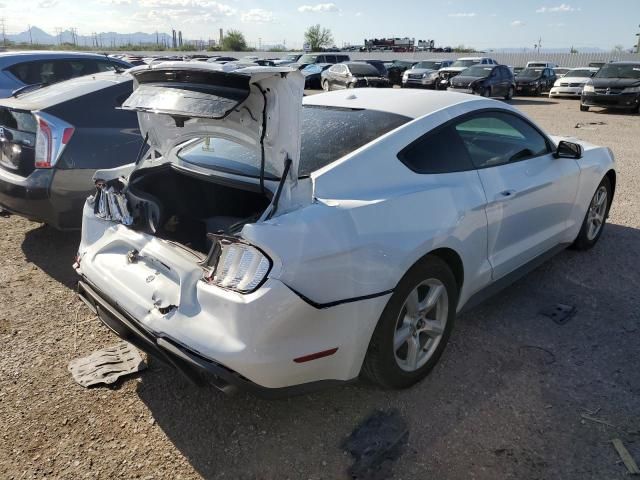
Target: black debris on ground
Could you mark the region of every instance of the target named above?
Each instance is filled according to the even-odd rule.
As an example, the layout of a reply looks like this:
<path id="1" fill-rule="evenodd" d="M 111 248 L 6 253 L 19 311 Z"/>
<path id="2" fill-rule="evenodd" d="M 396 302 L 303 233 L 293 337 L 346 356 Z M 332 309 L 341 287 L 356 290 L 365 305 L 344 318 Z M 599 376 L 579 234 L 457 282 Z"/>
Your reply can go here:
<path id="1" fill-rule="evenodd" d="M 575 306 L 558 303 L 558 304 L 550 306 L 544 309 L 540 313 L 543 315 L 548 317 L 553 320 L 556 324 L 562 325 L 568 322 L 575 314 L 577 310 Z"/>
<path id="2" fill-rule="evenodd" d="M 371 415 L 360 424 L 343 443 L 342 448 L 347 451 L 354 457 L 355 461 L 348 471 L 350 478 L 361 480 L 381 480 L 390 478 L 393 464 L 402 454 L 409 435 L 406 421 L 395 408 L 388 411 L 377 411 Z"/>

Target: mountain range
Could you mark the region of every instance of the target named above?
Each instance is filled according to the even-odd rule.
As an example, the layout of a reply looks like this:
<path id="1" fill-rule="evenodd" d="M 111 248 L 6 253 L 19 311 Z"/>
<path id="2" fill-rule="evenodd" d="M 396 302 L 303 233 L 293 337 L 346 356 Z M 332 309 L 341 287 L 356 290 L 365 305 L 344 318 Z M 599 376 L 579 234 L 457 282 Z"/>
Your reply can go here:
<path id="1" fill-rule="evenodd" d="M 170 34 L 164 33 L 151 33 L 138 32 L 127 34 L 123 34 L 115 32 L 103 32 L 92 35 L 79 35 L 70 30 L 63 31 L 58 35 L 52 35 L 33 25 L 29 30 L 16 34 L 5 35 L 8 40 L 18 43 L 28 43 L 52 45 L 63 43 L 74 43 L 85 46 L 116 46 L 128 44 L 159 44 L 170 45 L 172 38 Z"/>

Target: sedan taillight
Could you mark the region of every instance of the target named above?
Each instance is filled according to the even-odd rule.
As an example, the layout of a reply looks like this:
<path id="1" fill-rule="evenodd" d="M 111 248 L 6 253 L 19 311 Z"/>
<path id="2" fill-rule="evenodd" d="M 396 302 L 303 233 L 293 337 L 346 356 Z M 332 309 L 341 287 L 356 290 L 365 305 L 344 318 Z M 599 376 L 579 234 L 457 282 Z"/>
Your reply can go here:
<path id="1" fill-rule="evenodd" d="M 58 161 L 64 149 L 71 139 L 75 130 L 73 126 L 51 115 L 41 112 L 34 114 L 37 121 L 36 143 L 35 150 L 35 168 L 52 168 Z"/>

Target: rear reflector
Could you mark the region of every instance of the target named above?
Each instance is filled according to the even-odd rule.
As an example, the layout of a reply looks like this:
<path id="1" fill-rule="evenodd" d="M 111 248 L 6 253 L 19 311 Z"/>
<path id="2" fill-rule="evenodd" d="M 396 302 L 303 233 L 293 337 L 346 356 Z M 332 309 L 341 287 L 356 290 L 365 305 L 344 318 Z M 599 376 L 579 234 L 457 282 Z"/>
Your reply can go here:
<path id="1" fill-rule="evenodd" d="M 337 352 L 338 348 L 337 347 L 332 349 L 319 352 L 296 358 L 294 360 L 295 363 L 302 363 L 322 358 L 333 355 Z"/>

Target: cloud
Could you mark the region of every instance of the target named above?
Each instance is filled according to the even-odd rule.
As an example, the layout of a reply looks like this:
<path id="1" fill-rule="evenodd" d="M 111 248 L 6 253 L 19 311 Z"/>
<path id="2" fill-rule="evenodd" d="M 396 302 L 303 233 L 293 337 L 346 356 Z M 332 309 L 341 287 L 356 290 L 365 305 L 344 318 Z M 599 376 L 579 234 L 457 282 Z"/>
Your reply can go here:
<path id="1" fill-rule="evenodd" d="M 568 12 L 573 12 L 582 10 L 579 8 L 575 8 L 567 4 L 562 3 L 560 5 L 552 7 L 543 6 L 537 9 L 535 13 L 547 13 Z"/>
<path id="2" fill-rule="evenodd" d="M 297 8 L 299 12 L 313 12 L 317 13 L 324 12 L 336 12 L 340 9 L 333 3 L 320 3 L 322 4 L 310 5 L 303 5 Z"/>
<path id="3" fill-rule="evenodd" d="M 478 14 L 472 12 L 470 13 L 453 13 L 447 15 L 450 17 L 474 17 Z"/>
<path id="4" fill-rule="evenodd" d="M 132 0 L 98 0 L 98 3 L 108 5 L 130 5 L 132 2 Z"/>
<path id="5" fill-rule="evenodd" d="M 204 10 L 211 14 L 215 14 L 227 16 L 234 15 L 237 11 L 233 7 L 215 1 L 203 0 L 139 0 L 138 2 L 141 7 L 146 8 L 163 8 L 168 7 L 174 10 L 183 10 L 202 11 Z"/>
<path id="6" fill-rule="evenodd" d="M 254 8 L 242 13 L 241 16 L 241 21 L 244 23 L 254 23 L 259 24 L 270 23 L 274 21 L 274 17 L 273 12 L 258 8 Z"/>
<path id="7" fill-rule="evenodd" d="M 58 0 L 44 0 L 40 2 L 39 1 L 38 7 L 41 8 L 50 8 L 54 7 L 58 4 Z"/>
<path id="8" fill-rule="evenodd" d="M 525 25 L 525 23 L 523 21 L 519 20 L 513 20 L 510 25 L 513 27 L 520 27 Z"/>
<path id="9" fill-rule="evenodd" d="M 356 12 L 355 15 L 356 17 L 360 17 L 364 15 L 363 14 L 362 12 Z"/>

